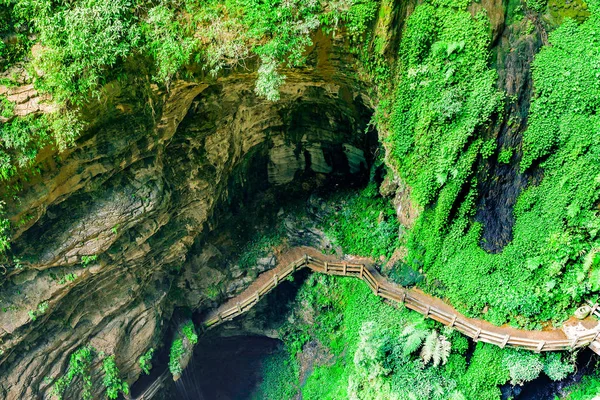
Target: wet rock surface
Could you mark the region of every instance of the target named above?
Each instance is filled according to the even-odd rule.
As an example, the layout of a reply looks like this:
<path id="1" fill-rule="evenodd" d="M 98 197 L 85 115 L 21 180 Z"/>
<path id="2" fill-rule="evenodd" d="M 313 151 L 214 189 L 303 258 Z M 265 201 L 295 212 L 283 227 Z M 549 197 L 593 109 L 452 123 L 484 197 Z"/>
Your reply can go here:
<path id="1" fill-rule="evenodd" d="M 526 130 L 528 111 L 533 90 L 531 78 L 531 63 L 542 45 L 542 33 L 535 29 L 530 35 L 526 31 L 529 27 L 527 18 L 518 23 L 505 27 L 499 38 L 495 53 L 498 75 L 498 87 L 506 93 L 509 99 L 506 104 L 504 111 L 491 130 L 490 135 L 497 142 L 499 151 L 484 163 L 478 178 L 480 195 L 476 219 L 483 224 L 481 247 L 492 253 L 500 252 L 504 246 L 512 240 L 512 228 L 514 224 L 513 208 L 520 193 L 539 172 L 534 169 L 522 172 L 519 165 L 522 155 L 522 133 Z M 508 162 L 499 158 L 502 151 L 510 155 Z"/>

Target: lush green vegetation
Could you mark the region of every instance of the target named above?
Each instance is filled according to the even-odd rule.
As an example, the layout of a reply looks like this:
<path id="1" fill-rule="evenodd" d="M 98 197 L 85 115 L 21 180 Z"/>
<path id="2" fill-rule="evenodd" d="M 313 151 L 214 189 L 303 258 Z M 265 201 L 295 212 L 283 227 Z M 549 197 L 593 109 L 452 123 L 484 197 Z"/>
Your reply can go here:
<path id="1" fill-rule="evenodd" d="M 283 351 L 269 356 L 264 362 L 262 366 L 263 383 L 251 394 L 250 399 L 254 400 L 273 399 L 293 399 L 298 391 L 298 365 L 290 359 L 287 352 Z"/>
<path id="2" fill-rule="evenodd" d="M 117 399 L 119 393 L 123 393 L 123 395 L 129 395 L 129 388 L 128 384 L 119 377 L 119 370 L 116 364 L 114 355 L 111 355 L 103 360 L 102 368 L 104 373 L 103 384 L 106 389 L 106 396 L 110 399 Z"/>
<path id="3" fill-rule="evenodd" d="M 152 359 L 154 352 L 154 348 L 150 348 L 147 352 L 141 355 L 138 361 L 139 361 L 139 365 L 141 369 L 146 375 L 150 374 L 150 370 L 152 369 Z"/>
<path id="4" fill-rule="evenodd" d="M 598 372 L 596 372 L 588 376 L 584 376 L 580 382 L 572 387 L 565 399 L 572 400 L 593 400 L 597 398 L 600 394 L 600 376 Z"/>
<path id="5" fill-rule="evenodd" d="M 529 186 L 520 196 L 513 212 L 516 218 L 512 242 L 499 254 L 488 254 L 479 245 L 483 226 L 473 221 L 477 191 L 477 166 L 480 160 L 497 156 L 500 163 L 510 162 L 512 149 L 496 149 L 496 142 L 484 140 L 485 129 L 502 99 L 494 89 L 495 72 L 489 69 L 488 49 L 489 37 L 486 18 L 480 15 L 474 17 L 464 10 L 468 2 L 447 2 L 429 1 L 417 7 L 407 22 L 401 45 L 397 88 L 389 120 L 383 121 L 392 128 L 387 143 L 391 151 L 391 161 L 413 189 L 414 199 L 425 209 L 407 238 L 408 264 L 415 270 L 423 269 L 428 290 L 438 296 L 447 297 L 456 308 L 472 316 L 483 317 L 497 324 L 510 323 L 534 328 L 542 321 L 563 321 L 582 300 L 599 286 L 593 278 L 600 265 L 598 233 L 598 209 L 600 174 L 597 109 L 599 96 L 595 65 L 600 61 L 598 47 L 599 18 L 594 14 L 596 3 L 589 3 L 593 15 L 581 25 L 569 20 L 549 36 L 552 46 L 544 47 L 535 60 L 533 77 L 535 89 L 528 129 L 524 134 L 522 170 L 543 169 L 543 179 Z M 573 64 L 578 57 L 585 61 Z"/>
<path id="6" fill-rule="evenodd" d="M 91 389 L 92 389 L 91 372 L 91 365 L 95 352 L 95 350 L 90 346 L 86 346 L 77 350 L 71 355 L 68 368 L 64 375 L 57 379 L 52 392 L 58 400 L 62 400 L 64 392 L 66 391 L 73 382 L 76 377 L 80 377 L 83 383 L 83 387 L 81 393 L 82 399 L 86 400 L 92 398 Z"/>
<path id="7" fill-rule="evenodd" d="M 357 280 L 312 274 L 302 286 L 295 303 L 300 305 L 292 311 L 287 323 L 280 328 L 280 334 L 286 345 L 288 360 L 278 356 L 266 361 L 264 381 L 259 390 L 262 396 L 271 400 L 291 398 L 290 394 L 300 389 L 304 399 L 500 399 L 499 386 L 509 381 L 520 383 L 535 379 L 542 371 L 553 379 L 561 379 L 574 368 L 571 360 L 559 354 L 543 355 L 510 349 L 502 350 L 495 346 L 477 343 L 468 363 L 466 357 L 469 347 L 467 339 L 459 333 L 438 324 L 404 308 L 388 305 L 372 294 L 365 284 Z M 302 386 L 298 381 L 299 366 L 296 355 L 308 341 L 317 341 L 327 350 L 329 362 L 317 364 Z"/>
<path id="8" fill-rule="evenodd" d="M 170 372 L 175 376 L 180 375 L 183 371 L 180 361 L 181 357 L 185 354 L 185 349 L 183 343 L 183 338 L 178 338 L 173 341 L 170 351 L 169 368 Z"/>
<path id="9" fill-rule="evenodd" d="M 382 256 L 389 258 L 399 243 L 399 227 L 394 210 L 389 201 L 378 194 L 376 183 L 372 183 L 359 193 L 335 193 L 329 201 L 334 211 L 328 214 L 323 222 L 323 228 L 328 236 L 347 253 L 378 258 Z"/>
<path id="10" fill-rule="evenodd" d="M 198 341 L 198 336 L 195 330 L 194 323 L 190 320 L 184 324 L 182 328 L 182 332 L 189 341 L 192 344 L 196 344 Z"/>
<path id="11" fill-rule="evenodd" d="M 238 265 L 243 269 L 248 269 L 256 266 L 258 259 L 265 257 L 273 251 L 275 247 L 279 246 L 284 242 L 285 234 L 285 229 L 283 224 L 277 224 L 276 229 L 271 229 L 266 232 L 255 232 L 253 236 L 239 251 L 240 256 L 238 260 Z"/>
<path id="12" fill-rule="evenodd" d="M 53 145 L 61 150 L 79 136 L 84 126 L 77 112 L 80 107 L 99 97 L 104 84 L 113 80 L 125 81 L 132 69 L 140 73 L 136 63 L 148 64 L 154 81 L 167 87 L 176 75 L 191 75 L 199 70 L 215 76 L 224 68 L 230 69 L 259 61 L 256 93 L 271 100 L 279 99 L 279 88 L 285 80 L 282 68 L 302 65 L 304 61 L 303 51 L 312 44 L 311 35 L 319 26 L 332 30 L 343 24 L 354 39 L 361 36 L 375 15 L 377 4 L 374 0 L 315 1 L 309 0 L 282 1 L 278 0 L 192 0 L 170 1 L 148 0 L 58 0 L 0 0 L 0 73 L 18 66 L 26 67 L 38 91 L 50 94 L 58 112 L 40 116 L 32 115 L 22 118 L 12 117 L 14 105 L 4 97 L 0 98 L 0 114 L 9 120 L 0 125 L 0 181 L 12 178 L 19 169 L 31 168 L 41 147 Z M 9 247 L 9 226 L 6 220 L 0 218 L 0 253 Z M 7 77 L 2 84 L 17 85 L 17 81 Z M 36 45 L 40 45 L 33 55 L 30 50 Z"/>

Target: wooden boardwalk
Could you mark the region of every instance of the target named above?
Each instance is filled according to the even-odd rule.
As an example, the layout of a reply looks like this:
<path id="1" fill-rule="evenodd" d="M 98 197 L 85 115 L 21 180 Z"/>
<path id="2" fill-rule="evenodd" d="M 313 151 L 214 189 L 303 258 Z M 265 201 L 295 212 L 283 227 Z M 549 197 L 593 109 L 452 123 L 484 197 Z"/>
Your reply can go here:
<path id="1" fill-rule="evenodd" d="M 402 303 L 407 307 L 425 316 L 457 330 L 474 340 L 493 344 L 502 347 L 515 347 L 537 352 L 571 350 L 588 346 L 600 355 L 600 323 L 588 320 L 585 324 L 594 328 L 585 330 L 582 334 L 569 337 L 560 329 L 536 331 L 523 330 L 505 326 L 498 327 L 486 321 L 466 317 L 441 300 L 426 294 L 418 289 L 407 289 L 388 281 L 375 270 L 371 261 L 365 258 L 354 258 L 349 261 L 341 261 L 331 256 L 325 255 L 311 247 L 295 247 L 280 256 L 278 266 L 261 274 L 247 289 L 208 314 L 201 323 L 201 330 L 210 329 L 245 313 L 286 278 L 301 268 L 308 268 L 315 272 L 339 276 L 354 277 L 365 281 L 376 295 L 393 302 Z M 168 367 L 136 400 L 152 400 L 170 374 Z M 593 304 L 592 314 L 600 316 L 599 304 Z"/>
<path id="2" fill-rule="evenodd" d="M 600 325 L 596 323 L 593 328 L 584 330 L 581 335 L 575 333 L 569 337 L 560 329 L 534 331 L 522 330 L 507 326 L 496 326 L 486 321 L 466 317 L 441 300 L 426 294 L 418 289 L 407 289 L 390 282 L 378 273 L 368 259 L 353 259 L 349 261 L 340 261 L 330 256 L 325 255 L 313 248 L 305 247 L 296 247 L 285 253 L 276 267 L 262 274 L 244 291 L 207 315 L 202 322 L 202 330 L 209 329 L 243 314 L 251 308 L 265 295 L 276 287 L 283 280 L 298 270 L 306 267 L 316 272 L 339 276 L 354 277 L 365 281 L 376 295 L 393 302 L 402 303 L 407 307 L 441 323 L 455 329 L 476 341 L 489 343 L 502 347 L 517 347 L 537 352 L 569 350 L 588 346 L 595 351 L 600 348 Z"/>

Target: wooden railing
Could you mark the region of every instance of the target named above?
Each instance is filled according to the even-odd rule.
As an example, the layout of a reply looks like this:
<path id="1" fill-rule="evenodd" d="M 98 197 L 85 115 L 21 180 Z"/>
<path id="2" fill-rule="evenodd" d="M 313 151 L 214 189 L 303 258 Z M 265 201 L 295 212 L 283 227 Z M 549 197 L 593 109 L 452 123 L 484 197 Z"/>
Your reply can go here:
<path id="1" fill-rule="evenodd" d="M 328 262 L 305 254 L 303 257 L 291 263 L 276 274 L 267 282 L 252 294 L 228 308 L 209 315 L 202 323 L 202 329 L 209 329 L 234 318 L 244 313 L 254 306 L 260 299 L 274 288 L 283 280 L 301 268 L 307 267 L 316 272 L 332 275 L 355 277 L 364 280 L 376 295 L 394 302 L 403 303 L 406 307 L 418 312 L 423 315 L 461 332 L 474 340 L 493 344 L 503 348 L 507 346 L 521 348 L 538 352 L 568 350 L 588 346 L 600 336 L 600 330 L 595 330 L 584 335 L 567 338 L 563 333 L 559 339 L 531 339 L 540 336 L 540 331 L 527 331 L 506 327 L 497 327 L 482 321 L 470 319 L 455 311 L 450 307 L 436 306 L 439 302 L 420 294 L 413 289 L 406 289 L 390 283 L 375 270 L 367 265 L 342 262 Z"/>

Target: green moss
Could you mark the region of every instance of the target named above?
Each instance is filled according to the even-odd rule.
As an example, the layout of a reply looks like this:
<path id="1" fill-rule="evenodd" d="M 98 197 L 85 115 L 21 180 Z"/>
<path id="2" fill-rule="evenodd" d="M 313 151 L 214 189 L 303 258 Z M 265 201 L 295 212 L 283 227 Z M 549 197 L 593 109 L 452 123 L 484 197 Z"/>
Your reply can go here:
<path id="1" fill-rule="evenodd" d="M 482 226 L 472 220 L 477 196 L 477 159 L 489 157 L 489 149 L 484 150 L 483 128 L 498 102 L 493 87 L 493 73 L 487 70 L 487 37 L 484 32 L 485 21 L 460 10 L 437 7 L 425 3 L 417 8 L 407 22 L 401 53 L 403 63 L 392 117 L 389 124 L 394 128 L 388 140 L 392 154 L 401 174 L 414 188 L 415 197 L 425 209 L 407 238 L 408 253 L 407 264 L 416 270 L 422 268 L 427 277 L 425 286 L 433 294 L 446 298 L 462 312 L 500 324 L 508 322 L 532 328 L 539 327 L 541 321 L 562 322 L 584 298 L 592 294 L 590 277 L 597 268 L 588 255 L 598 246 L 600 221 L 596 207 L 600 198 L 600 173 L 597 110 L 600 106 L 595 65 L 600 61 L 598 47 L 600 24 L 595 14 L 582 24 L 567 21 L 548 37 L 553 46 L 543 47 L 533 65 L 534 96 L 531 106 L 528 130 L 524 133 L 521 169 L 526 170 L 538 165 L 543 171 L 543 178 L 538 184 L 529 186 L 520 196 L 514 209 L 515 221 L 512 240 L 499 255 L 486 253 L 480 246 Z M 508 161 L 508 153 L 500 152 L 499 162 Z M 435 17 L 444 15 L 446 19 L 438 23 Z M 589 3 L 593 12 L 596 3 Z M 462 21 L 451 25 L 448 21 Z"/>
<path id="2" fill-rule="evenodd" d="M 376 184 L 372 183 L 359 193 L 339 193 L 331 197 L 328 201 L 334 211 L 327 215 L 323 223 L 323 228 L 328 237 L 333 239 L 334 244 L 341 246 L 345 253 L 365 256 L 369 256 L 377 259 L 382 256 L 388 259 L 399 245 L 399 226 L 394 209 L 390 202 L 378 195 Z"/>
<path id="3" fill-rule="evenodd" d="M 572 19 L 581 22 L 585 21 L 590 15 L 587 2 L 580 0 L 566 1 L 568 0 L 548 0 L 548 8 L 552 17 L 553 17 L 557 24 L 562 24 L 567 19 Z"/>

